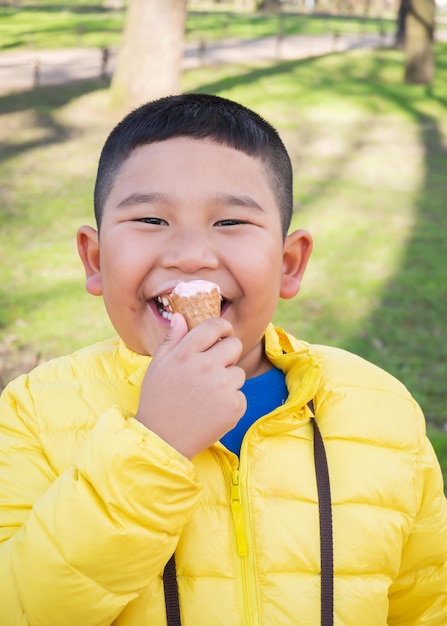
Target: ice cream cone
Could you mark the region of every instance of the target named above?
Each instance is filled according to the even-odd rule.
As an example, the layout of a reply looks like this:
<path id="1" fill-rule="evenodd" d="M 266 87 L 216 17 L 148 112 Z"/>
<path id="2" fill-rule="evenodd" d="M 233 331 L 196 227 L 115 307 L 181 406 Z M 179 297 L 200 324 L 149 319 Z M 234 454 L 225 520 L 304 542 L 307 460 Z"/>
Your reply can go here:
<path id="1" fill-rule="evenodd" d="M 221 307 L 221 297 L 218 285 L 205 281 L 191 281 L 187 283 L 179 283 L 174 290 L 168 297 L 169 303 L 172 311 L 180 313 L 185 317 L 189 330 L 209 318 L 216 317 L 220 317 Z"/>

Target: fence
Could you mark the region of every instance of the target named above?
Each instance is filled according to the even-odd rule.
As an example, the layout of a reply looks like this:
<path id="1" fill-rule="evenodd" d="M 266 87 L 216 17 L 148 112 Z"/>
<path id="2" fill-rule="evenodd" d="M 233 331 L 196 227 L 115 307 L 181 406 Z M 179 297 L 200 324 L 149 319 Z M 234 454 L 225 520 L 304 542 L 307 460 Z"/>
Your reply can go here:
<path id="1" fill-rule="evenodd" d="M 394 45 L 394 34 L 381 31 L 377 33 L 343 33 L 333 32 L 327 35 L 285 35 L 280 32 L 275 36 L 252 39 L 233 39 L 209 42 L 203 41 L 185 44 L 183 63 L 183 69 L 191 69 L 205 65 L 232 63 L 290 60 L 346 51 L 355 48 L 371 48 Z M 18 89 L 29 89 L 66 83 L 73 80 L 90 79 L 107 79 L 112 75 L 116 59 L 116 50 L 107 48 L 95 49 L 84 48 L 59 50 L 6 52 L 0 55 L 0 93 Z"/>

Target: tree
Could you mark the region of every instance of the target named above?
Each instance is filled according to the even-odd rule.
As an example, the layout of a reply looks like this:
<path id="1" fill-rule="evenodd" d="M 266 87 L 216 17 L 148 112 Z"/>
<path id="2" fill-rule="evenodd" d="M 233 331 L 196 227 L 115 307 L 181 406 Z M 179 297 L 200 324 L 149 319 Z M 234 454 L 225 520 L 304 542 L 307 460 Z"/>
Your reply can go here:
<path id="1" fill-rule="evenodd" d="M 248 11 L 252 11 L 256 10 L 257 6 L 258 0 L 233 0 L 234 8 L 236 10 Z"/>
<path id="2" fill-rule="evenodd" d="M 234 0 L 234 6 L 235 10 L 240 10 L 250 12 L 250 11 L 254 11 L 257 9 L 257 5 L 259 1 L 260 0 Z"/>
<path id="3" fill-rule="evenodd" d="M 163 96 L 180 92 L 181 67 L 183 55 L 183 47 L 186 18 L 186 0 L 129 0 L 123 36 L 117 59 L 116 66 L 111 86 L 111 94 L 114 104 L 123 109 L 133 108 L 145 102 Z"/>
<path id="4" fill-rule="evenodd" d="M 405 45 L 405 37 L 406 32 L 405 30 L 406 22 L 406 18 L 410 8 L 410 0 L 401 0 L 398 11 L 397 18 L 397 29 L 395 43 L 396 48 L 403 50 Z"/>
<path id="5" fill-rule="evenodd" d="M 267 10 L 272 11 L 281 10 L 282 8 L 282 0 L 262 0 L 262 1 L 258 3 L 258 9 L 261 10 Z"/>
<path id="6" fill-rule="evenodd" d="M 398 28 L 396 40 L 396 46 L 405 48 L 405 82 L 416 84 L 431 84 L 434 76 L 434 53 L 433 48 L 435 16 L 435 0 L 401 0 L 398 16 Z"/>

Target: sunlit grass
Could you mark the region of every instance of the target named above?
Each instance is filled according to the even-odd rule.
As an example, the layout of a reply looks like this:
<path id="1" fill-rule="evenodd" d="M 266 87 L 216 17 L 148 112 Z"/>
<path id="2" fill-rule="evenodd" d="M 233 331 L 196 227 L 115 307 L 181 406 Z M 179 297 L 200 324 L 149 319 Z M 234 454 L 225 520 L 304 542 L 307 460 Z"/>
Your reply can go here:
<path id="1" fill-rule="evenodd" d="M 125 18 L 125 10 L 110 11 L 102 8 L 99 2 L 82 4 L 66 1 L 62 10 L 61 3 L 36 3 L 27 2 L 25 6 L 17 7 L 0 7 L 0 49 L 7 50 L 30 47 L 38 49 L 46 49 L 81 46 L 86 47 L 119 46 Z M 395 27 L 393 19 L 387 19 L 356 17 L 323 17 L 300 14 L 294 12 L 251 14 L 218 9 L 214 10 L 203 10 L 190 6 L 186 26 L 186 41 L 211 41 L 226 38 L 238 38 L 245 39 L 281 35 L 314 35 L 338 33 L 352 33 L 359 34 L 384 31 L 393 32 Z"/>

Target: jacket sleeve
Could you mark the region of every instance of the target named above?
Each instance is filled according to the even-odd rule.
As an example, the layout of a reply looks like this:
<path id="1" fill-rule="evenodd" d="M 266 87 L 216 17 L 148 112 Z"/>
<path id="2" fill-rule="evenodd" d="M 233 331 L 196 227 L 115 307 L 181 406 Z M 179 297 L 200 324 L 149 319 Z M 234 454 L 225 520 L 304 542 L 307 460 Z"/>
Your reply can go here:
<path id="1" fill-rule="evenodd" d="M 390 590 L 389 626 L 417 626 L 421 625 L 442 626 L 447 625 L 447 504 L 443 491 L 443 483 L 440 467 L 430 442 L 424 437 L 424 448 L 420 458 L 418 491 L 419 496 L 418 509 L 412 524 L 412 529 L 403 551 L 399 575 Z"/>
<path id="2" fill-rule="evenodd" d="M 175 548 L 180 532 L 194 510 L 200 496 L 200 489 L 191 463 L 133 418 L 126 419 L 118 408 L 112 408 L 101 415 L 73 462 L 65 472 L 57 476 L 45 456 L 33 411 L 32 398 L 24 384 L 17 394 L 7 387 L 0 400 L 0 613 L 2 623 L 11 626 L 103 626 L 111 624 L 127 604 L 135 598 L 158 576 Z"/>

